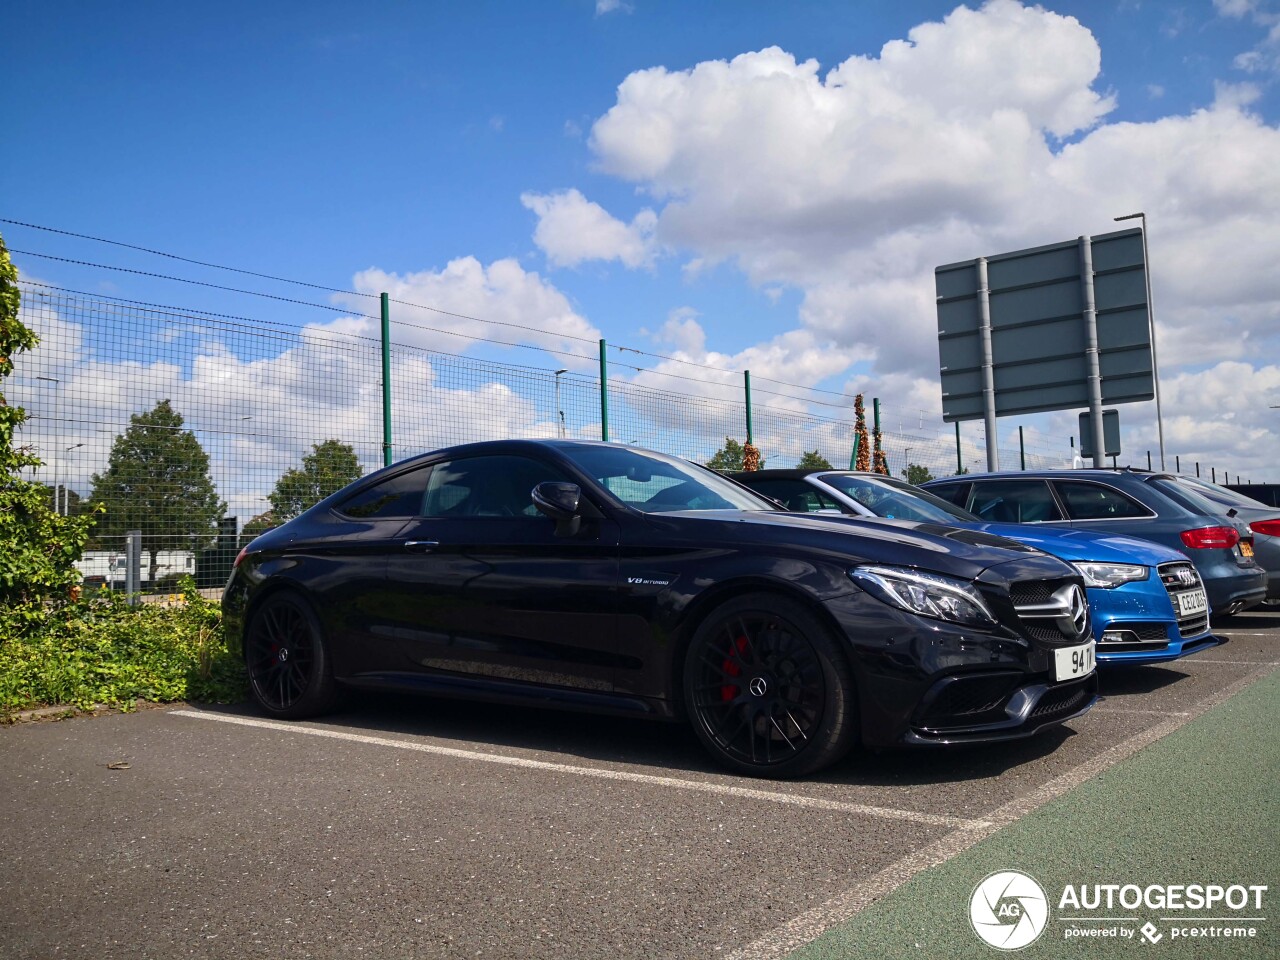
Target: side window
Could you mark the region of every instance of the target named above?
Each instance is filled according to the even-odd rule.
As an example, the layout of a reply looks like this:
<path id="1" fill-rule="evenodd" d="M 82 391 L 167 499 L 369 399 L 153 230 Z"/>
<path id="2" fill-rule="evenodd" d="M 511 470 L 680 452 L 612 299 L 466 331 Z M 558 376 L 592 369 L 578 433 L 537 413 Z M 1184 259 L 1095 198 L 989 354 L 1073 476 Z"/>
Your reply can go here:
<path id="1" fill-rule="evenodd" d="M 338 507 L 339 511 L 350 517 L 361 519 L 373 519 L 416 516 L 422 501 L 424 488 L 431 468 L 427 467 L 402 473 L 363 489 L 346 500 Z"/>
<path id="2" fill-rule="evenodd" d="M 967 508 L 967 504 L 971 483 L 964 482 L 960 483 L 928 487 L 928 492 L 948 501 L 963 509 Z"/>
<path id="3" fill-rule="evenodd" d="M 533 486 L 545 481 L 566 481 L 570 479 L 557 469 L 532 459 L 519 456 L 480 456 L 436 464 L 431 470 L 421 515 L 427 517 L 534 517 L 539 515 L 531 500 Z"/>
<path id="4" fill-rule="evenodd" d="M 816 512 L 823 509 L 839 510 L 839 505 L 833 500 L 801 480 L 781 479 L 773 479 L 747 483 L 751 488 L 782 503 L 791 512 Z"/>
<path id="5" fill-rule="evenodd" d="M 1141 504 L 1117 490 L 1100 484 L 1081 481 L 1055 481 L 1055 486 L 1064 502 L 1071 520 L 1084 520 L 1150 517 L 1152 513 Z"/>
<path id="6" fill-rule="evenodd" d="M 1064 519 L 1046 482 L 1042 480 L 994 480 L 975 483 L 972 504 L 969 509 L 985 521 L 1018 523 L 1060 521 Z"/>

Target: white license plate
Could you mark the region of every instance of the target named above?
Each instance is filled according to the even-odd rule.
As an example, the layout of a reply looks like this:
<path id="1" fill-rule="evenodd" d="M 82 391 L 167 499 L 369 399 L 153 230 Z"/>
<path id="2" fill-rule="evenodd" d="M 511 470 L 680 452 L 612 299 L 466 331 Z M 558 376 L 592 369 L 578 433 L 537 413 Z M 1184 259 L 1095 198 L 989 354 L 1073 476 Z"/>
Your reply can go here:
<path id="1" fill-rule="evenodd" d="M 1208 610 L 1206 594 L 1203 590 L 1196 589 L 1189 591 L 1181 592 L 1174 595 L 1177 606 L 1179 617 L 1185 617 L 1195 614 L 1203 613 Z"/>
<path id="2" fill-rule="evenodd" d="M 1054 652 L 1055 660 L 1055 681 L 1061 681 L 1068 680 L 1087 675 L 1094 670 L 1096 665 L 1095 652 L 1095 642 L 1091 641 L 1082 645 L 1059 649 Z"/>

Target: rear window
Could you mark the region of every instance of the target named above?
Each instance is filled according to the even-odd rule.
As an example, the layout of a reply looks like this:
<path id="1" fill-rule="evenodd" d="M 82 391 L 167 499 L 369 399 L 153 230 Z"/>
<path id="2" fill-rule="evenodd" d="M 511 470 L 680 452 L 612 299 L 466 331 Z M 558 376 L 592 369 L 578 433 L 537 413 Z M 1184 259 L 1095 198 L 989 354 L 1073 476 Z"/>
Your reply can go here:
<path id="1" fill-rule="evenodd" d="M 1215 504 L 1185 486 L 1167 478 L 1157 478 L 1149 481 L 1151 485 L 1177 504 L 1192 513 L 1204 516 L 1224 515 L 1228 508 L 1224 505 Z"/>
<path id="2" fill-rule="evenodd" d="M 402 473 L 364 488 L 341 503 L 337 509 L 347 516 L 359 519 L 374 519 L 415 516 L 420 510 L 430 468 L 423 468 Z"/>

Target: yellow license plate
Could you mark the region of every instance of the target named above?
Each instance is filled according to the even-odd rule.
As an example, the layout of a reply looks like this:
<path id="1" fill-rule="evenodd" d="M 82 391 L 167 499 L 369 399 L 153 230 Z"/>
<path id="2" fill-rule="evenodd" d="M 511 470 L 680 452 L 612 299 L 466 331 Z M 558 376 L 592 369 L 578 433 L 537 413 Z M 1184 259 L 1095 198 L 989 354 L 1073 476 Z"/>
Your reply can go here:
<path id="1" fill-rule="evenodd" d="M 1242 557 L 1251 558 L 1254 554 L 1252 542 L 1243 540 L 1239 544 Z"/>

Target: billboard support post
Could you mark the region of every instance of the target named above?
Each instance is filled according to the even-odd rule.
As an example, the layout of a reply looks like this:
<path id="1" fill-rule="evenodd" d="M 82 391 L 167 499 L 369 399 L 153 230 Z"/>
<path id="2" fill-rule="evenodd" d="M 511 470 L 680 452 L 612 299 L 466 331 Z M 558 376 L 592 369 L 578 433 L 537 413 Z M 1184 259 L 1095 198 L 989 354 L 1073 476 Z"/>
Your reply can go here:
<path id="1" fill-rule="evenodd" d="M 1085 330 L 1089 411 L 1093 434 L 1097 439 L 1093 452 L 1094 468 L 1105 467 L 1103 436 L 1102 392 L 1092 254 L 1092 245 L 1089 236 L 1085 235 L 1079 238 L 1081 285 L 1083 297 L 1083 316 Z"/>
<path id="2" fill-rule="evenodd" d="M 983 407 L 986 439 L 987 471 L 992 472 L 999 470 L 998 458 L 995 391 L 987 258 L 981 256 L 977 261 L 977 292 L 979 308 L 979 327 L 981 339 Z"/>

